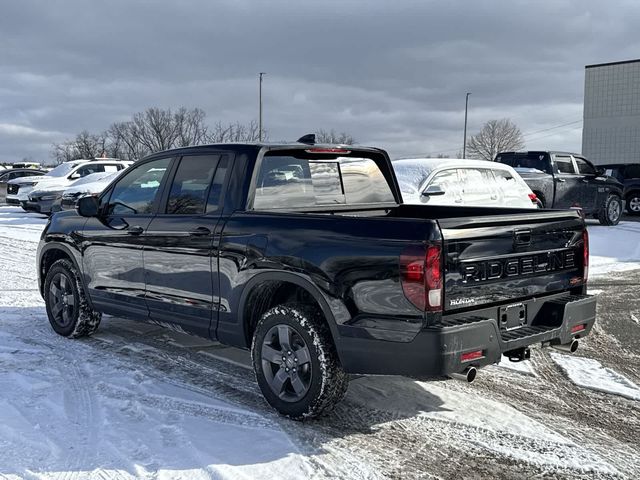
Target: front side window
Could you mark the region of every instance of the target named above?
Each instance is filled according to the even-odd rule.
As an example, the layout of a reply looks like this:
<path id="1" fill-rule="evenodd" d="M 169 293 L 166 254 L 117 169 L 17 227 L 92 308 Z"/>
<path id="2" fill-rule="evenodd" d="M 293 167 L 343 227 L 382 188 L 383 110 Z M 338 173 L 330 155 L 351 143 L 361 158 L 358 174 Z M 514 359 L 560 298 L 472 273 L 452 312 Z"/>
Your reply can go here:
<path id="1" fill-rule="evenodd" d="M 263 158 L 257 179 L 254 202 L 254 208 L 259 209 L 282 208 L 298 208 L 327 205 L 366 204 L 396 202 L 385 178 L 374 160 L 369 158 L 328 156 L 284 154 L 267 155 Z"/>
<path id="2" fill-rule="evenodd" d="M 435 196 L 426 196 L 427 202 L 431 204 L 445 204 L 459 203 L 461 200 L 461 186 L 457 169 L 449 169 L 436 173 L 425 187 L 424 192 L 427 192 L 431 188 L 439 189 L 445 193 Z"/>
<path id="3" fill-rule="evenodd" d="M 112 191 L 109 201 L 108 210 L 107 214 L 120 215 L 145 214 L 152 213 L 154 203 L 163 179 L 166 173 L 172 158 L 164 158 L 149 162 L 127 171 L 125 176 L 119 180 Z"/>
<path id="4" fill-rule="evenodd" d="M 581 174 L 590 175 L 595 175 L 596 171 L 594 167 L 584 159 L 579 157 L 574 157 L 578 168 L 578 172 Z"/>
<path id="5" fill-rule="evenodd" d="M 166 214 L 190 214 L 195 215 L 204 213 L 207 196 L 211 182 L 219 161 L 219 155 L 205 155 L 203 156 L 184 156 L 181 160 L 172 183 L 166 209 Z"/>
<path id="6" fill-rule="evenodd" d="M 558 173 L 563 174 L 574 174 L 575 172 L 571 157 L 567 156 L 555 156 L 555 162 L 556 168 Z"/>

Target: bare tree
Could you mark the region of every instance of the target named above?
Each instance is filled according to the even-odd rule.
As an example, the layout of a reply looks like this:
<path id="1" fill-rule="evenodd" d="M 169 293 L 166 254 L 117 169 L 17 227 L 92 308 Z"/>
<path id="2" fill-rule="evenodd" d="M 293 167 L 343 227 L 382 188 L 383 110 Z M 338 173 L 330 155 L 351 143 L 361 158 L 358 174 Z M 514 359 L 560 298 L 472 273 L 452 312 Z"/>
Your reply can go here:
<path id="1" fill-rule="evenodd" d="M 82 158 L 92 158 L 106 156 L 134 161 L 152 153 L 173 148 L 206 143 L 239 142 L 255 141 L 259 139 L 258 125 L 255 121 L 248 124 L 235 123 L 225 124 L 218 122 L 212 129 L 206 124 L 206 112 L 198 108 L 190 109 L 182 107 L 175 111 L 169 109 L 151 108 L 133 115 L 131 120 L 112 123 L 106 132 L 96 135 L 84 131 L 77 135 L 75 139 L 53 145 L 52 156 L 57 163 Z M 263 131 L 263 139 L 267 133 Z"/>
<path id="2" fill-rule="evenodd" d="M 242 124 L 238 122 L 234 123 L 224 124 L 220 122 L 216 123 L 212 129 L 207 133 L 207 142 L 212 143 L 239 142 L 251 142 L 258 141 L 260 137 L 259 132 L 259 126 L 257 122 L 253 121 L 248 124 Z M 267 133 L 263 128 L 262 136 L 263 140 L 267 138 Z"/>
<path id="3" fill-rule="evenodd" d="M 323 129 L 320 129 L 315 132 L 316 138 L 316 143 L 337 144 L 351 145 L 355 143 L 355 139 L 351 135 L 344 132 L 337 132 L 334 130 L 327 131 Z"/>
<path id="4" fill-rule="evenodd" d="M 523 136 L 519 128 L 509 119 L 502 119 L 500 120 L 491 120 L 485 123 L 480 132 L 470 138 L 467 143 L 467 150 L 472 158 L 477 158 L 490 161 L 494 161 L 496 154 L 502 151 L 518 150 L 523 149 L 525 145 Z"/>

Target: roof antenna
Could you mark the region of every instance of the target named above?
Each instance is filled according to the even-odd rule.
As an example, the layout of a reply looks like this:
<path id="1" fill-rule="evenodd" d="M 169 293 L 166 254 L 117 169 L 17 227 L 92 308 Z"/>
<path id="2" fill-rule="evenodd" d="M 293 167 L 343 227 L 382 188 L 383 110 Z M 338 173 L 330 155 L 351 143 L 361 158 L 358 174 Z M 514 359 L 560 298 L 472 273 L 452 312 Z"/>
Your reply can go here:
<path id="1" fill-rule="evenodd" d="M 302 143 L 312 145 L 316 143 L 316 134 L 313 133 L 304 135 L 297 140 L 298 143 Z"/>

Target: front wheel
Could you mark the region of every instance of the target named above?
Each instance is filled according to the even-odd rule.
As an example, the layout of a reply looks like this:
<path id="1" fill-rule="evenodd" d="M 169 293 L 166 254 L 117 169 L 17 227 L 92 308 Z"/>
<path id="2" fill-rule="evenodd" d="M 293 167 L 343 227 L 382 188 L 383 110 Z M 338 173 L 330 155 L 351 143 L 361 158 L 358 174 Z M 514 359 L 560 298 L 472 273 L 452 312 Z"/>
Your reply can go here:
<path id="1" fill-rule="evenodd" d="M 62 259 L 55 262 L 47 272 L 44 285 L 44 296 L 48 318 L 53 330 L 62 336 L 74 338 L 90 335 L 95 332 L 101 322 L 101 313 L 92 310 L 87 301 L 79 274 L 72 262 L 66 259 Z"/>
<path id="2" fill-rule="evenodd" d="M 344 396 L 348 387 L 348 377 L 341 366 L 327 324 L 319 311 L 312 306 L 304 304 L 285 304 L 273 308 L 264 314 L 257 324 L 252 344 L 252 360 L 258 384 L 264 396 L 270 405 L 283 415 L 298 420 L 316 417 L 331 410 Z"/>
<path id="3" fill-rule="evenodd" d="M 598 219 L 601 224 L 610 226 L 617 225 L 620 220 L 622 212 L 622 203 L 621 198 L 617 195 L 611 193 L 605 200 L 598 214 Z"/>
<path id="4" fill-rule="evenodd" d="M 636 192 L 631 194 L 627 197 L 626 203 L 627 212 L 631 215 L 640 215 L 640 192 Z"/>

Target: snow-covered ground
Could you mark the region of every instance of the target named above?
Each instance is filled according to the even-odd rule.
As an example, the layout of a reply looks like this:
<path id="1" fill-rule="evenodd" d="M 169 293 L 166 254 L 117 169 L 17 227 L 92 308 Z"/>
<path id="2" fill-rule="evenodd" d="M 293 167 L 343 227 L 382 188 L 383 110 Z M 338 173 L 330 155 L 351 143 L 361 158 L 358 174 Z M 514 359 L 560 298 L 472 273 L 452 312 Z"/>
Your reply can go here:
<path id="1" fill-rule="evenodd" d="M 637 269 L 640 267 L 640 222 L 621 221 L 619 225 L 610 227 L 602 226 L 592 222 L 588 224 L 590 251 L 590 265 L 589 272 L 590 278 L 605 277 L 613 273 Z"/>
<path id="2" fill-rule="evenodd" d="M 572 478 L 632 478 L 635 466 L 640 472 L 640 452 L 627 440 L 640 422 L 627 413 L 640 410 L 634 380 L 626 377 L 605 361 L 535 351 L 533 362 L 486 368 L 472 386 L 457 382 L 420 382 L 394 377 L 365 377 L 352 380 L 347 397 L 332 416 L 301 424 L 278 417 L 264 402 L 248 368 L 246 353 L 149 325 L 106 317 L 95 337 L 70 341 L 52 333 L 36 286 L 35 251 L 45 218 L 10 207 L 0 208 L 0 464 L 0 478 L 56 479 L 185 478 L 374 478 L 399 477 Z M 589 226 L 592 250 L 591 273 L 603 279 L 611 272 L 640 267 L 640 224 L 625 222 L 618 227 Z M 577 421 L 571 418 L 576 409 L 589 414 Z"/>

